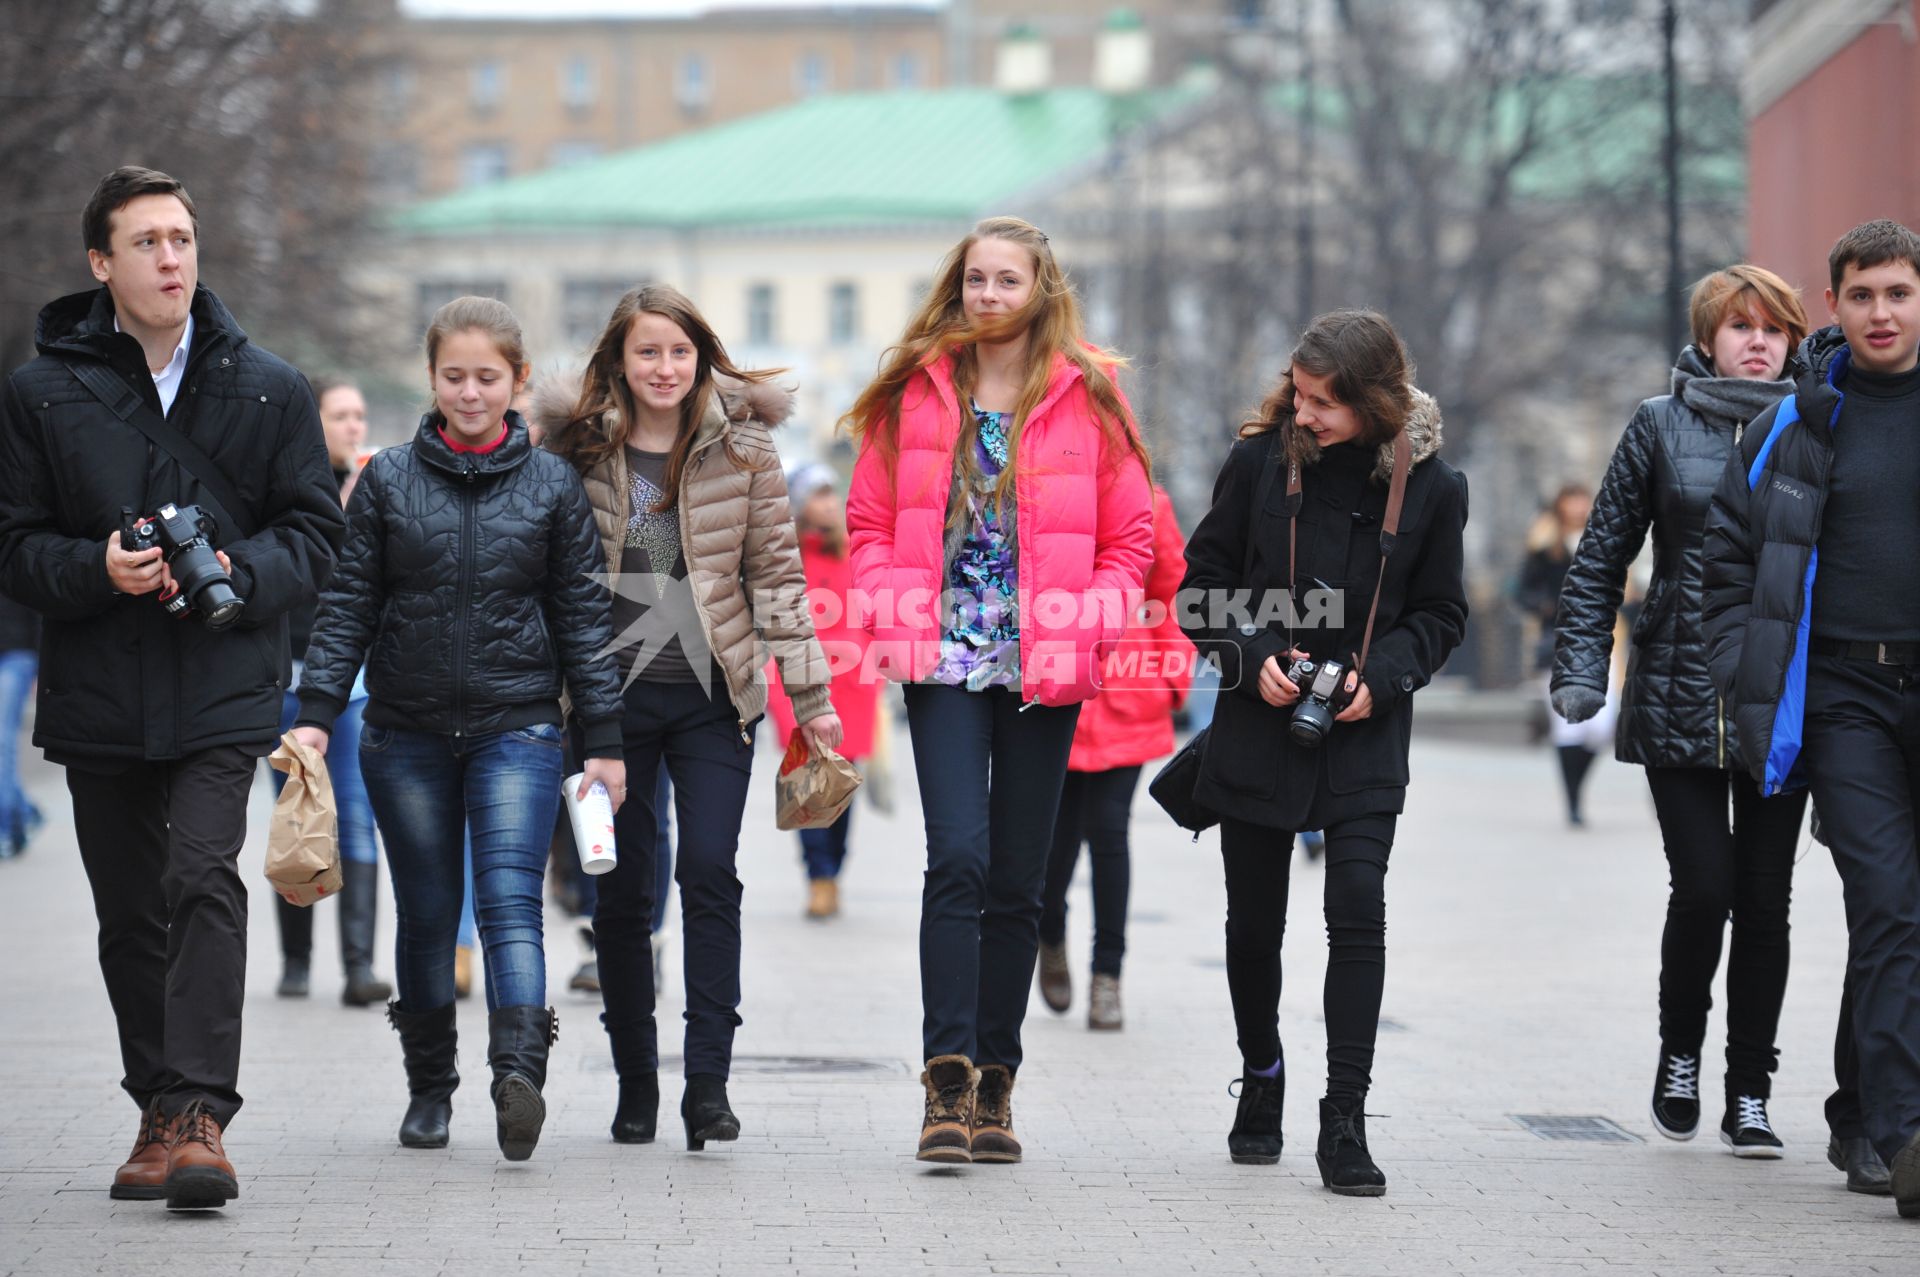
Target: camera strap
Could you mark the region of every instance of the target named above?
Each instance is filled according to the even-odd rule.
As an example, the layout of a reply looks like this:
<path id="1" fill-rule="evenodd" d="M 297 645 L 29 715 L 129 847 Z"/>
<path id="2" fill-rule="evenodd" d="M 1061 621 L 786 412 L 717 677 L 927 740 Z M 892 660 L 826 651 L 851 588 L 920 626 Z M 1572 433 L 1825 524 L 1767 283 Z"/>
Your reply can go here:
<path id="1" fill-rule="evenodd" d="M 226 540 L 238 540 L 250 535 L 250 529 L 239 521 L 233 512 L 247 508 L 235 488 L 219 466 L 192 440 L 163 417 L 127 383 L 100 364 L 89 361 L 72 361 L 67 364 L 74 374 L 116 417 L 139 431 L 168 454 L 200 484 L 210 513 L 230 531 Z"/>
<path id="2" fill-rule="evenodd" d="M 1412 466 L 1411 446 L 1403 429 L 1393 440 L 1393 466 L 1380 538 L 1381 564 L 1363 636 L 1362 647 L 1352 666 L 1356 675 L 1363 673 L 1369 652 L 1388 560 L 1393 550 L 1404 505 L 1407 480 Z M 1300 462 L 1288 455 L 1284 462 L 1288 468 L 1287 489 L 1289 516 L 1289 590 L 1295 590 L 1298 517 L 1303 488 Z"/>

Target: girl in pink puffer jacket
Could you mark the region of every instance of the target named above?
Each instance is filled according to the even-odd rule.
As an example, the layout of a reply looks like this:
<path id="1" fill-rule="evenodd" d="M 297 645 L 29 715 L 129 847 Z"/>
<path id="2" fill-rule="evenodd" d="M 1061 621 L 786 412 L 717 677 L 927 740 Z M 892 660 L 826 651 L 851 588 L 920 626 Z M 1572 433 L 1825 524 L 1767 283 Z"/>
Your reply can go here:
<path id="1" fill-rule="evenodd" d="M 902 681 L 929 844 L 920 936 L 926 1105 L 918 1157 L 935 1162 L 1014 1162 L 1022 1156 L 1011 1126 L 1010 1091 L 1021 1060 L 1020 1033 L 1033 974 L 1047 852 L 1080 704 L 1095 694 L 1098 646 L 1118 640 L 1136 607 L 1153 553 L 1150 469 L 1128 406 L 1112 376 L 1119 359 L 1085 344 L 1077 300 L 1044 235 L 1019 218 L 984 220 L 948 257 L 917 316 L 844 422 L 859 446 L 847 508 L 853 578 L 852 615 L 873 634 L 869 669 Z"/>

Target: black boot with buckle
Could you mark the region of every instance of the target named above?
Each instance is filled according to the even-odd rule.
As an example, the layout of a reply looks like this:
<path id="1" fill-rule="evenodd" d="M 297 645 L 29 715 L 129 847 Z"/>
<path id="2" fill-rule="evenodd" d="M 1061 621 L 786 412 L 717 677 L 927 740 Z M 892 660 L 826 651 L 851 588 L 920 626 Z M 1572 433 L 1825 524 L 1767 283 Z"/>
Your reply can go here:
<path id="1" fill-rule="evenodd" d="M 497 1009 L 489 1015 L 489 1062 L 493 1075 L 491 1092 L 496 1111 L 497 1138 L 502 1154 L 511 1162 L 530 1159 L 539 1139 L 546 1114 L 542 1092 L 546 1078 L 549 1048 L 557 1039 L 557 1015 L 550 1007 L 520 1006 Z"/>

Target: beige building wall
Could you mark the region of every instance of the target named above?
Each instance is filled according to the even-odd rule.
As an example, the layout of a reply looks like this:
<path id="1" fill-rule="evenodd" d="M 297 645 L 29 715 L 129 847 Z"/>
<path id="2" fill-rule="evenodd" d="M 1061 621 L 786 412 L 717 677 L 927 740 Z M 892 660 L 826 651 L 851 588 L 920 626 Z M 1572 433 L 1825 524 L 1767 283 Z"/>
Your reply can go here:
<path id="1" fill-rule="evenodd" d="M 817 93 L 943 85 L 945 48 L 939 11 L 910 8 L 727 12 L 688 19 L 476 21 L 433 19 L 408 20 L 399 27 L 397 52 L 380 78 L 381 110 L 391 138 L 376 145 L 376 181 L 386 197 L 403 200 L 436 195 L 489 179 L 522 175 L 562 163 L 639 146 L 678 133 L 785 106 Z"/>

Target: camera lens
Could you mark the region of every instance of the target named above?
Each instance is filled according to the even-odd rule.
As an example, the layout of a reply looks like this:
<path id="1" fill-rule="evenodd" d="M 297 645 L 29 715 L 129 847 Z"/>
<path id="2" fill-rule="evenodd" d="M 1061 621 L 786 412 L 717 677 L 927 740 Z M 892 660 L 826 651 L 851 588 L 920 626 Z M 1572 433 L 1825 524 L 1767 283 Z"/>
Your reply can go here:
<path id="1" fill-rule="evenodd" d="M 1304 748 L 1319 748 L 1333 726 L 1333 714 L 1326 704 L 1310 699 L 1303 699 L 1297 706 L 1289 724 L 1289 735 L 1296 744 Z"/>
<path id="2" fill-rule="evenodd" d="M 228 585 L 217 582 L 208 586 L 195 598 L 208 630 L 224 629 L 238 619 L 244 608 L 243 602 L 236 596 Z"/>

